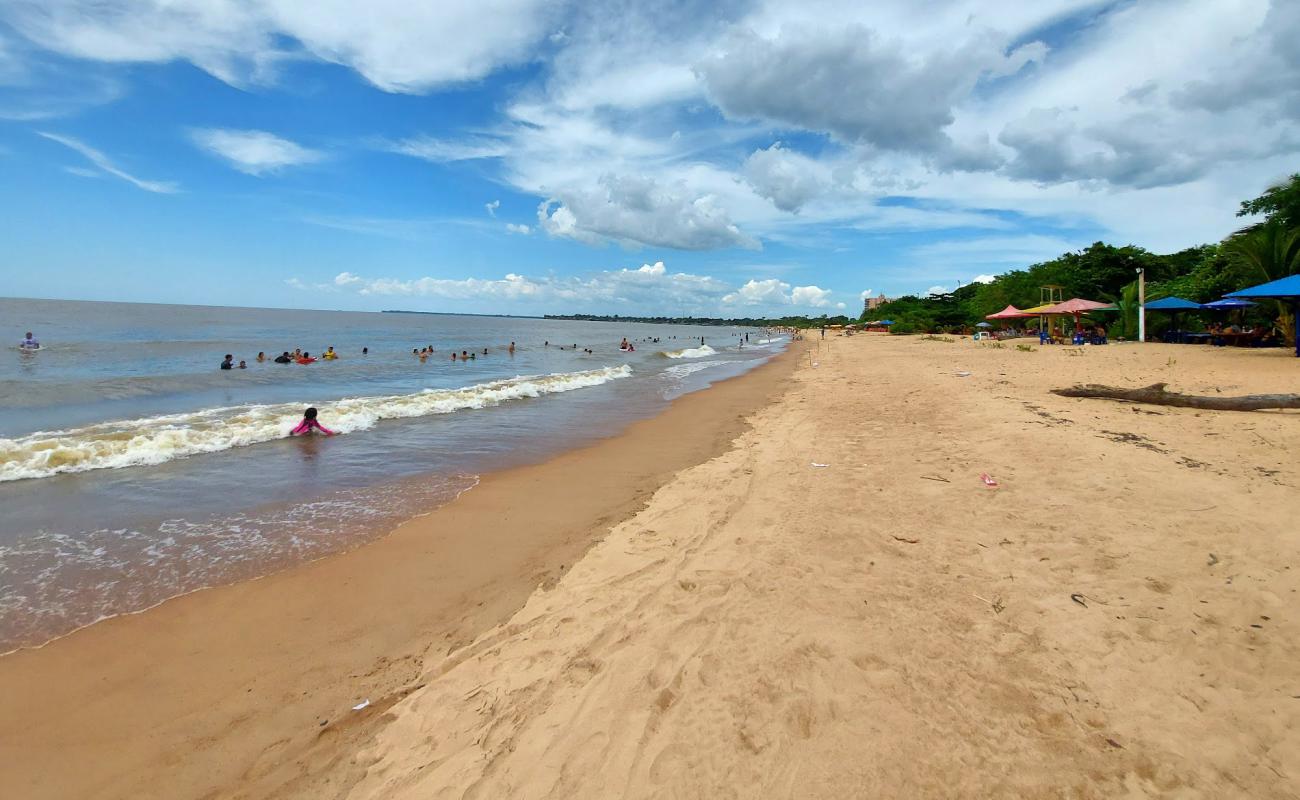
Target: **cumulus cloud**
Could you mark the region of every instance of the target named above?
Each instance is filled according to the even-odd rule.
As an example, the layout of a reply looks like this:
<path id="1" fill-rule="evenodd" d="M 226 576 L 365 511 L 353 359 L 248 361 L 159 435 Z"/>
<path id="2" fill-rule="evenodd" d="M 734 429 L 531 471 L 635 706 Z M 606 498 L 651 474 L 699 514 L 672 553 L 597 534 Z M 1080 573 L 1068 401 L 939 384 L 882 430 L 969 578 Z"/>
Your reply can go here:
<path id="1" fill-rule="evenodd" d="M 555 5 L 540 0 L 447 0 L 434 4 L 409 3 L 404 0 L 376 0 L 363 4 L 342 0 L 269 0 L 265 2 L 215 2 L 203 0 L 13 0 L 0 11 L 6 21 L 25 36 L 51 50 L 74 57 L 124 63 L 184 60 L 236 86 L 272 80 L 279 63 L 305 57 L 350 66 L 381 90 L 393 92 L 422 92 L 444 85 L 478 79 L 504 65 L 524 62 L 548 32 Z"/>
<path id="2" fill-rule="evenodd" d="M 758 306 L 774 307 L 779 306 L 793 306 L 805 308 L 817 308 L 844 307 L 843 303 L 836 303 L 831 299 L 832 293 L 814 285 L 795 287 L 778 279 L 771 278 L 760 280 L 752 279 L 734 291 L 722 297 L 722 302 L 727 305 Z"/>
<path id="3" fill-rule="evenodd" d="M 506 223 L 506 231 L 513 234 L 529 235 L 533 232 L 530 226 L 524 224 Z"/>
<path id="4" fill-rule="evenodd" d="M 366 297 L 404 297 L 479 302 L 486 308 L 514 307 L 535 310 L 595 310 L 624 308 L 649 313 L 685 313 L 713 315 L 740 305 L 759 313 L 788 313 L 813 309 L 844 308 L 834 300 L 831 292 L 816 286 L 794 287 L 777 279 L 750 280 L 739 288 L 710 276 L 669 270 L 662 261 L 633 268 L 600 271 L 576 276 L 528 276 L 511 272 L 500 278 L 454 278 L 429 276 L 410 279 L 363 276 L 346 270 L 325 283 L 310 283 L 294 278 L 288 284 L 303 291 L 347 291 Z"/>
<path id="5" fill-rule="evenodd" d="M 715 104 L 732 117 L 769 120 L 795 128 L 827 132 L 847 142 L 864 143 L 891 150 L 935 152 L 945 149 L 949 141 L 943 130 L 954 121 L 953 106 L 965 98 L 983 74 L 1008 75 L 1030 61 L 1042 60 L 1046 50 L 1040 43 L 1032 43 L 1005 55 L 990 37 L 978 37 L 954 46 L 920 54 L 864 26 L 852 24 L 830 28 L 796 25 L 783 26 L 777 34 L 768 38 L 750 30 L 736 32 L 720 53 L 696 66 Z"/>
<path id="6" fill-rule="evenodd" d="M 651 177 L 607 174 L 600 177 L 594 187 L 570 189 L 541 203 L 538 209 L 539 226 L 550 235 L 594 243 L 608 240 L 668 247 L 685 250 L 704 250 L 735 246 L 758 249 L 758 240 L 741 232 L 713 195 L 696 192 L 683 182 L 663 186 Z"/>
<path id="7" fill-rule="evenodd" d="M 151 181 L 139 178 L 118 167 L 111 159 L 102 152 L 73 137 L 46 132 L 38 132 L 38 135 L 67 147 L 82 155 L 102 172 L 122 180 L 148 192 L 164 194 L 171 194 L 179 191 L 178 183 L 170 182 Z"/>
<path id="8" fill-rule="evenodd" d="M 776 207 L 784 211 L 796 212 L 806 203 L 823 192 L 825 187 L 825 167 L 812 159 L 784 148 L 779 141 L 765 150 L 757 150 L 748 157 L 742 168 L 742 174 L 758 194 L 771 200 Z"/>
<path id="9" fill-rule="evenodd" d="M 227 162 L 237 170 L 258 177 L 279 171 L 286 167 L 315 163 L 325 159 L 324 153 L 311 149 L 265 131 L 210 128 L 191 130 L 191 136 L 196 145 Z"/>

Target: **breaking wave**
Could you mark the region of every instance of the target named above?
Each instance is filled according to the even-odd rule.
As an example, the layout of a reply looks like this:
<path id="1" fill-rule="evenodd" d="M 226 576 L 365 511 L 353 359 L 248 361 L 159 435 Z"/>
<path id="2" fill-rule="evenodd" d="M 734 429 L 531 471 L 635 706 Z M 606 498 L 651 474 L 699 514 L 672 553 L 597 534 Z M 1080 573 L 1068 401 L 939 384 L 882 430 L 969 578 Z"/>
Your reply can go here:
<path id="1" fill-rule="evenodd" d="M 672 351 L 665 351 L 660 354 L 666 357 L 672 359 L 693 358 L 698 358 L 710 355 L 714 355 L 717 351 L 710 346 L 706 345 L 701 346 Z"/>
<path id="2" fill-rule="evenodd" d="M 220 451 L 284 438 L 301 418 L 304 403 L 219 407 L 201 411 L 103 423 L 60 431 L 42 431 L 12 439 L 0 439 L 0 482 L 43 477 L 64 473 L 157 464 L 193 455 Z M 633 374 L 629 365 L 586 371 L 538 376 L 523 376 L 456 389 L 430 389 L 407 395 L 349 398 L 319 404 L 321 422 L 339 434 L 367 430 L 383 419 L 409 418 L 491 407 L 509 401 L 597 386 Z"/>

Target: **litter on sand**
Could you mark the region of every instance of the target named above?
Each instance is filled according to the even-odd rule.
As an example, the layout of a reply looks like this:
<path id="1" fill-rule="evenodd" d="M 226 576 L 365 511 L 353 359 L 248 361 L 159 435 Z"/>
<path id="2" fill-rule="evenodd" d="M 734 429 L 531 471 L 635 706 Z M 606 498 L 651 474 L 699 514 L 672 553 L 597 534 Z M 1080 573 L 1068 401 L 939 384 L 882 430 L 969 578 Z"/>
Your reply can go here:
<path id="1" fill-rule="evenodd" d="M 960 371 L 953 374 L 957 377 L 968 377 L 973 373 L 966 371 Z"/>
<path id="2" fill-rule="evenodd" d="M 370 700 L 366 698 L 366 700 L 352 707 L 352 711 L 360 711 L 366 709 L 370 704 Z"/>
<path id="3" fill-rule="evenodd" d="M 814 468 L 825 468 L 830 466 L 829 464 L 813 462 L 810 465 Z"/>
<path id="4" fill-rule="evenodd" d="M 981 481 L 988 487 L 995 488 L 999 485 L 995 479 L 987 473 L 982 473 L 980 476 Z"/>

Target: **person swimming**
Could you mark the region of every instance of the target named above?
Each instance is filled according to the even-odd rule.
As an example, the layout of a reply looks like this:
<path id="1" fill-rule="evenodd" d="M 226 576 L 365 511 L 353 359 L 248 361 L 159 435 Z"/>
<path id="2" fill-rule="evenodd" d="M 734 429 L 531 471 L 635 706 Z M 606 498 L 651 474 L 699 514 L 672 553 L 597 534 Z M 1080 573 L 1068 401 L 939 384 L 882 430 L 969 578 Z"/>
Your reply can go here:
<path id="1" fill-rule="evenodd" d="M 265 353 L 263 351 L 259 351 L 255 360 L 260 363 L 264 362 L 266 359 Z"/>
<path id="2" fill-rule="evenodd" d="M 240 369 L 247 369 L 247 365 L 245 360 L 240 360 L 238 367 Z"/>
<path id="3" fill-rule="evenodd" d="M 363 346 L 362 353 L 363 356 L 368 354 L 368 346 Z"/>
<path id="4" fill-rule="evenodd" d="M 222 370 L 229 370 L 234 367 L 232 354 L 226 354 L 224 359 L 221 363 L 219 367 Z"/>
<path id="5" fill-rule="evenodd" d="M 296 363 L 305 365 L 315 363 L 316 359 L 311 357 L 309 352 L 304 352 L 296 359 Z"/>
<path id="6" fill-rule="evenodd" d="M 322 358 L 326 360 L 334 360 L 339 358 L 332 345 L 326 349 L 328 350 L 323 354 Z"/>
<path id="7" fill-rule="evenodd" d="M 508 352 L 513 355 L 516 349 L 515 341 L 512 341 L 508 348 Z"/>
<path id="8" fill-rule="evenodd" d="M 291 430 L 290 436 L 311 435 L 314 431 L 318 431 L 327 436 L 331 436 L 336 435 L 335 432 L 325 427 L 318 422 L 317 417 L 318 413 L 316 407 L 309 407 L 304 412 L 303 418 L 299 424 Z"/>
<path id="9" fill-rule="evenodd" d="M 33 333 L 29 331 L 26 334 L 25 338 L 19 343 L 18 348 L 26 350 L 35 350 L 40 349 L 40 343 L 33 337 Z"/>
<path id="10" fill-rule="evenodd" d="M 276 357 L 274 360 L 275 363 L 282 364 L 287 364 L 291 363 L 293 359 L 288 351 L 284 351 L 281 356 Z"/>

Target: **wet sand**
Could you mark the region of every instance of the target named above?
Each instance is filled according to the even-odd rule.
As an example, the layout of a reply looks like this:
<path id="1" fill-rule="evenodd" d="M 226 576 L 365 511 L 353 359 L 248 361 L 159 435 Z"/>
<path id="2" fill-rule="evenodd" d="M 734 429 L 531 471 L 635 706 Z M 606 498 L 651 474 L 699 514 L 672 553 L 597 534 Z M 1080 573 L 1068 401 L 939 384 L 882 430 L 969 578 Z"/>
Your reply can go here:
<path id="1" fill-rule="evenodd" d="M 1057 397 L 1048 390 L 1085 380 L 1133 387 L 1166 380 L 1176 390 L 1206 394 L 1300 392 L 1300 363 L 1285 352 L 1152 345 L 1033 349 L 870 335 L 810 343 L 787 394 L 761 409 L 728 452 L 680 474 L 503 625 L 443 658 L 429 653 L 418 688 L 386 710 L 388 720 L 358 756 L 367 773 L 349 798 L 865 797 L 1214 798 L 1300 796 L 1300 418 L 1296 412 L 1209 412 Z"/>
<path id="2" fill-rule="evenodd" d="M 0 657 L 0 782 L 6 796 L 18 798 L 96 798 L 339 797 L 363 774 L 357 754 L 386 722 L 388 709 L 424 682 L 431 663 L 509 618 L 539 586 L 552 586 L 610 527 L 634 514 L 674 473 L 723 452 L 746 426 L 746 418 L 782 390 L 795 359 L 780 356 L 769 365 L 674 402 L 662 415 L 635 424 L 620 435 L 545 462 L 491 474 L 461 498 L 364 547 L 257 580 L 186 595 L 145 612 L 101 622 L 43 647 Z M 367 700 L 371 705 L 357 713 L 350 708 Z"/>

